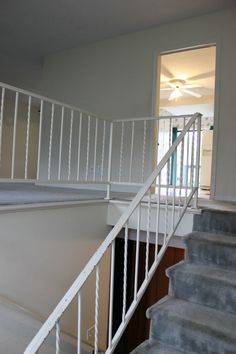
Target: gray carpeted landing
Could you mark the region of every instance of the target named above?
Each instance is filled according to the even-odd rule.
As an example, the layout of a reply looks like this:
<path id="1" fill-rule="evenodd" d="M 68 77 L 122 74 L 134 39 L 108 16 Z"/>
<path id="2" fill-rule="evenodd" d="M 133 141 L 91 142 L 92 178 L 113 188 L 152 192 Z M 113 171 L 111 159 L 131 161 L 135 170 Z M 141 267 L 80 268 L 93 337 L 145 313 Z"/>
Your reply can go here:
<path id="1" fill-rule="evenodd" d="M 95 200 L 100 200 L 105 198 L 106 194 L 104 191 L 89 190 L 73 188 L 53 187 L 36 185 L 32 183 L 0 183 L 0 205 L 14 205 L 25 204 L 40 203 L 61 202 Z M 127 193 L 122 193 L 112 192 L 112 198 L 118 199 L 123 198 L 123 199 L 127 198 L 131 195 Z"/>

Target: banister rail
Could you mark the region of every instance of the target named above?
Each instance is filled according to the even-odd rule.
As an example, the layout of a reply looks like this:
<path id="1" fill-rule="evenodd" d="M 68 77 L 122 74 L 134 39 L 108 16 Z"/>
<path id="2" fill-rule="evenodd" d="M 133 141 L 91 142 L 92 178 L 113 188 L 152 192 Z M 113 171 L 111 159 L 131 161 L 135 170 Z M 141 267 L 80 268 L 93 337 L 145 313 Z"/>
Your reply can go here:
<path id="1" fill-rule="evenodd" d="M 99 117 L 95 114 L 50 98 L 0 82 L 0 181 L 19 182 L 30 182 L 34 181 L 52 183 L 102 183 L 110 187 L 108 183 L 109 169 L 109 161 L 106 152 L 109 148 L 112 121 Z"/>
<path id="2" fill-rule="evenodd" d="M 133 118 L 129 118 L 113 119 L 113 123 L 130 122 L 135 122 L 147 120 L 145 121 L 154 121 L 166 119 L 171 119 L 169 120 L 183 118 L 183 117 L 187 118 L 191 118 L 192 116 L 192 114 L 188 114 L 186 115 L 174 115 L 166 116 L 148 117 L 143 117 Z"/>
<path id="3" fill-rule="evenodd" d="M 137 187 L 142 185 L 153 169 L 153 152 L 149 148 L 157 145 L 154 136 L 159 124 L 158 140 L 160 146 L 158 150 L 159 162 L 172 143 L 174 122 L 179 121 L 183 129 L 192 116 L 190 115 L 117 119 L 105 119 L 85 110 L 0 82 L 1 95 L 0 102 L 0 182 L 37 182 L 45 184 L 62 184 L 66 183 L 89 184 L 103 184 L 106 188 L 107 193 L 106 198 L 110 199 L 111 187 L 116 185 Z M 165 148 L 161 148 L 163 141 Z M 164 123 L 164 130 L 161 128 Z"/>
<path id="4" fill-rule="evenodd" d="M 16 87 L 13 86 L 2 82 L 0 82 L 0 87 L 11 91 L 18 92 L 18 94 L 22 94 L 26 96 L 30 96 L 39 100 L 40 101 L 44 101 L 55 105 L 62 106 L 65 108 L 83 113 L 89 116 L 89 115 L 92 116 L 99 118 L 98 119 L 110 121 L 107 119 L 105 119 L 101 117 L 98 117 L 97 114 L 81 109 L 79 107 L 67 104 L 57 100 L 52 99 L 48 97 L 38 94 L 32 92 L 27 90 Z"/>
<path id="5" fill-rule="evenodd" d="M 38 332 L 26 349 L 24 354 L 35 354 L 43 344 L 45 340 L 53 329 L 56 328 L 56 354 L 59 354 L 60 342 L 60 328 L 59 323 L 65 311 L 76 296 L 78 297 L 78 304 L 77 353 L 81 354 L 81 327 L 82 323 L 81 318 L 81 306 L 83 307 L 81 295 L 85 283 L 91 274 L 95 272 L 95 320 L 94 353 L 98 354 L 99 340 L 99 299 L 101 290 L 99 277 L 102 258 L 109 249 L 111 254 L 110 271 L 109 309 L 108 328 L 108 345 L 106 349 L 106 354 L 112 353 L 138 304 L 166 250 L 171 239 L 175 233 L 189 205 L 195 196 L 195 206 L 196 208 L 198 185 L 201 117 L 201 114 L 195 113 L 188 121 L 182 131 L 158 165 L 147 179 L 116 224 L 59 303 Z M 117 330 L 114 332 L 113 323 L 114 274 L 115 241 L 117 237 L 124 230 L 124 250 L 123 285 L 123 298 L 121 312 L 121 322 Z M 129 306 L 127 302 L 127 267 L 129 228 L 129 219 L 135 215 L 137 222 L 136 255 L 134 281 L 134 293 L 133 300 Z M 141 285 L 138 284 L 139 257 L 139 250 L 140 234 L 141 230 L 140 221 L 143 215 L 141 205 L 144 200 L 147 204 L 146 225 L 146 246 L 145 269 L 145 277 Z M 154 222 L 156 226 L 155 239 L 155 258 L 151 266 L 150 264 L 149 253 L 151 210 L 152 208 L 156 209 Z M 164 241 L 159 251 L 160 239 L 160 208 L 161 202 L 160 197 L 164 194 L 165 199 L 164 203 L 165 211 Z M 177 164 L 179 169 L 183 170 L 183 159 L 187 153 L 191 168 L 187 172 L 185 180 L 181 171 L 179 185 L 176 184 L 177 169 Z M 190 153 L 183 149 L 188 140 L 190 131 L 193 135 Z M 153 185 L 156 186 L 157 199 L 153 201 L 151 197 Z M 161 185 L 162 175 L 166 178 L 166 187 L 163 189 Z M 173 167 L 173 172 L 174 176 L 171 182 L 170 175 L 171 164 Z M 198 148 L 195 149 L 195 141 Z M 177 160 L 180 155 L 180 161 Z"/>

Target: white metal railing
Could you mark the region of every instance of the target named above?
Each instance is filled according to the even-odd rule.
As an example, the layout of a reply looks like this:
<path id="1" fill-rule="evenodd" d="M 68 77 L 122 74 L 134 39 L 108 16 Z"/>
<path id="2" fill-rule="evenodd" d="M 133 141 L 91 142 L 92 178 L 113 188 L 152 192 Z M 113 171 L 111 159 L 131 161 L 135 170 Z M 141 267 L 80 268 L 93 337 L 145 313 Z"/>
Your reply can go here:
<path id="1" fill-rule="evenodd" d="M 168 150 L 173 142 L 173 128 L 177 127 L 182 130 L 193 115 L 181 115 L 179 116 L 151 117 L 118 119 L 113 120 L 113 131 L 116 136 L 112 136 L 112 163 L 111 184 L 119 185 L 132 185 L 141 186 L 153 169 L 153 155 L 155 155 L 158 150 L 158 161 L 162 160 L 161 159 Z"/>
<path id="2" fill-rule="evenodd" d="M 106 120 L 94 114 L 43 96 L 2 83 L 0 83 L 1 92 L 0 105 L 0 181 L 22 181 L 27 182 L 38 181 L 42 183 L 72 183 L 103 184 L 107 186 L 107 198 L 109 199 L 111 185 L 128 185 L 141 186 L 153 169 L 153 145 L 157 144 L 155 136 L 159 125 L 159 160 L 166 153 L 173 141 L 172 127 L 176 126 L 175 121 L 177 120 L 183 129 L 191 117 L 191 115 L 163 117 L 154 117 Z M 192 137 L 184 146 L 190 158 Z M 166 176 L 162 175 L 162 185 L 165 185 Z M 178 182 L 181 180 L 178 168 L 177 172 Z M 179 154 L 176 159 L 180 160 Z M 173 178 L 173 167 L 171 173 Z M 189 164 L 186 168 L 191 168 Z M 164 148 L 160 148 L 164 144 Z"/>
<path id="3" fill-rule="evenodd" d="M 24 354 L 32 354 L 37 353 L 52 330 L 56 329 L 55 346 L 56 354 L 60 353 L 60 323 L 62 323 L 63 315 L 73 300 L 77 298 L 78 310 L 77 333 L 77 353 L 81 354 L 82 332 L 82 311 L 86 314 L 86 299 L 83 300 L 82 294 L 89 277 L 94 274 L 95 278 L 94 325 L 94 353 L 98 354 L 99 342 L 100 337 L 99 332 L 101 316 L 99 305 L 103 290 L 100 283 L 100 272 L 102 272 L 102 261 L 105 254 L 110 251 L 110 275 L 109 288 L 109 298 L 108 337 L 106 354 L 112 353 L 127 325 L 165 252 L 169 243 L 193 198 L 197 202 L 199 164 L 201 114 L 195 114 L 189 120 L 182 131 L 158 165 L 148 178 L 119 220 L 77 278 L 26 349 Z M 122 305 L 120 309 L 121 319 L 117 330 L 113 326 L 114 304 L 113 300 L 115 295 L 114 282 L 115 260 L 115 240 L 122 230 L 124 230 L 124 250 L 122 296 Z M 127 292 L 128 256 L 129 222 L 132 216 L 137 220 L 136 248 L 133 292 L 131 304 L 127 302 Z M 197 149 L 194 150 L 192 144 L 190 168 L 187 173 L 188 183 L 184 185 L 183 174 L 181 171 L 180 185 L 176 185 L 177 160 L 176 155 L 180 152 L 181 159 L 179 168 L 183 170 L 183 159 L 185 152 L 184 147 L 192 131 L 194 135 L 194 139 L 197 143 Z M 141 223 L 144 217 L 146 226 L 143 230 L 146 234 L 145 276 L 140 285 L 138 278 L 140 264 L 139 251 Z M 160 230 L 161 180 L 163 173 L 166 177 L 165 196 L 165 213 L 164 242 L 159 249 Z M 155 224 L 155 256 L 151 265 L 149 252 L 150 240 L 150 225 L 152 220 Z M 151 194 L 154 186 L 158 197 L 152 201 Z M 173 165 L 174 177 L 170 184 L 170 173 L 171 165 Z M 142 209 L 143 202 L 147 204 L 147 212 Z M 151 220 L 153 207 L 155 211 L 155 219 Z M 184 190 L 183 194 L 177 193 L 179 189 Z"/>
<path id="4" fill-rule="evenodd" d="M 31 181 L 40 180 L 46 182 L 79 182 L 107 184 L 109 173 L 108 161 L 110 156 L 105 153 L 109 150 L 111 122 L 101 118 L 94 114 L 60 102 L 0 82 L 1 93 L 0 114 L 0 181 Z"/>

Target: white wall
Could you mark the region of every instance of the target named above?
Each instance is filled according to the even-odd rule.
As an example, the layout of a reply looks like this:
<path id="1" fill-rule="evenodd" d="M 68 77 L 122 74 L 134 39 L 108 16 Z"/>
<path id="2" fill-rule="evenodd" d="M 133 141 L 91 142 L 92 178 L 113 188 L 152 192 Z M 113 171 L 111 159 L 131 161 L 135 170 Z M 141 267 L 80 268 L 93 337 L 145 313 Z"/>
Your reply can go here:
<path id="1" fill-rule="evenodd" d="M 6 55 L 0 52 L 0 81 L 17 87 L 26 89 L 30 90 L 34 92 L 40 92 L 41 88 L 42 70 L 42 61 L 38 60 L 35 60 L 14 55 Z"/>
<path id="2" fill-rule="evenodd" d="M 108 229 L 106 225 L 107 203 L 103 202 L 85 202 L 74 206 L 70 204 L 66 207 L 53 207 L 47 206 L 39 208 L 29 207 L 8 211 L 0 209 L 0 223 L 1 227 L 0 240 L 0 294 L 37 314 L 42 318 L 46 319 L 55 306 L 65 293 L 108 233 Z M 100 348 L 106 344 L 108 308 L 109 258 L 109 251 L 105 256 L 101 266 L 101 287 L 102 295 L 100 299 L 100 322 L 99 326 L 101 335 Z M 94 301 L 95 287 L 94 276 L 91 276 L 88 283 L 82 292 L 83 324 L 83 339 L 86 340 L 86 330 L 94 324 Z M 76 303 L 68 310 L 62 320 L 63 328 L 70 333 L 76 333 L 75 323 L 76 319 Z"/>
<path id="3" fill-rule="evenodd" d="M 219 120 L 218 125 L 215 164 L 215 195 L 216 199 L 236 201 L 236 169 L 235 156 L 236 150 L 235 135 L 236 127 L 235 110 L 236 92 L 234 88 L 236 80 L 236 71 L 234 67 L 236 60 L 236 48 L 235 44 L 236 26 L 236 9 L 230 10 L 191 19 L 103 41 L 55 54 L 45 58 L 43 77 L 43 93 L 90 110 L 107 117 L 149 116 L 153 113 L 154 101 L 154 84 L 156 60 L 157 54 L 164 51 L 217 42 L 217 72 L 218 76 L 217 81 L 216 113 Z"/>
<path id="4" fill-rule="evenodd" d="M 115 225 L 121 216 L 127 208 L 130 202 L 122 201 L 118 201 L 114 200 L 109 202 L 108 208 L 107 219 L 107 224 L 113 226 Z M 193 228 L 193 217 L 195 213 L 199 213 L 194 210 L 188 209 L 176 231 L 175 236 L 180 237 L 178 236 L 183 236 L 191 232 Z M 140 228 L 143 231 L 147 231 L 147 222 L 146 224 L 147 216 L 147 204 L 143 204 L 141 208 L 141 216 L 142 214 Z M 165 230 L 165 208 L 164 204 L 160 207 L 159 230 L 160 234 L 164 234 Z M 151 206 L 150 223 L 150 231 L 153 235 L 156 231 L 156 206 Z M 136 210 L 133 214 L 129 220 L 129 228 L 134 230 L 137 228 L 137 224 L 138 214 Z M 175 214 L 177 220 L 178 211 L 176 209 Z M 142 240 L 145 241 L 145 239 Z"/>

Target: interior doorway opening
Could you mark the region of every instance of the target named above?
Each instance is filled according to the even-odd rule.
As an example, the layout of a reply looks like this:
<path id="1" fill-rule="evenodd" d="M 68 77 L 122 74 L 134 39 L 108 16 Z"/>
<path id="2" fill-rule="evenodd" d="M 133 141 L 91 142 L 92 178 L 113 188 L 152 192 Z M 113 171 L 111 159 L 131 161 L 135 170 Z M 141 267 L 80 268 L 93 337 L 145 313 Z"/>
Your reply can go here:
<path id="1" fill-rule="evenodd" d="M 158 60 L 159 69 L 158 74 L 157 106 L 156 109 L 157 114 L 160 118 L 158 126 L 158 145 L 157 162 L 159 162 L 174 141 L 181 132 L 184 126 L 184 121 L 183 116 L 189 115 L 198 112 L 202 113 L 201 136 L 200 167 L 200 191 L 199 196 L 203 198 L 210 198 L 211 182 L 211 172 L 213 149 L 214 115 L 215 86 L 216 48 L 215 44 L 207 46 L 161 54 Z M 183 162 L 186 175 L 189 168 L 188 162 L 186 158 Z M 175 179 L 177 184 L 180 177 L 177 172 Z M 173 171 L 170 172 L 170 184 L 173 178 Z M 193 139 L 190 132 L 190 140 Z M 187 152 L 184 156 L 188 156 Z"/>

